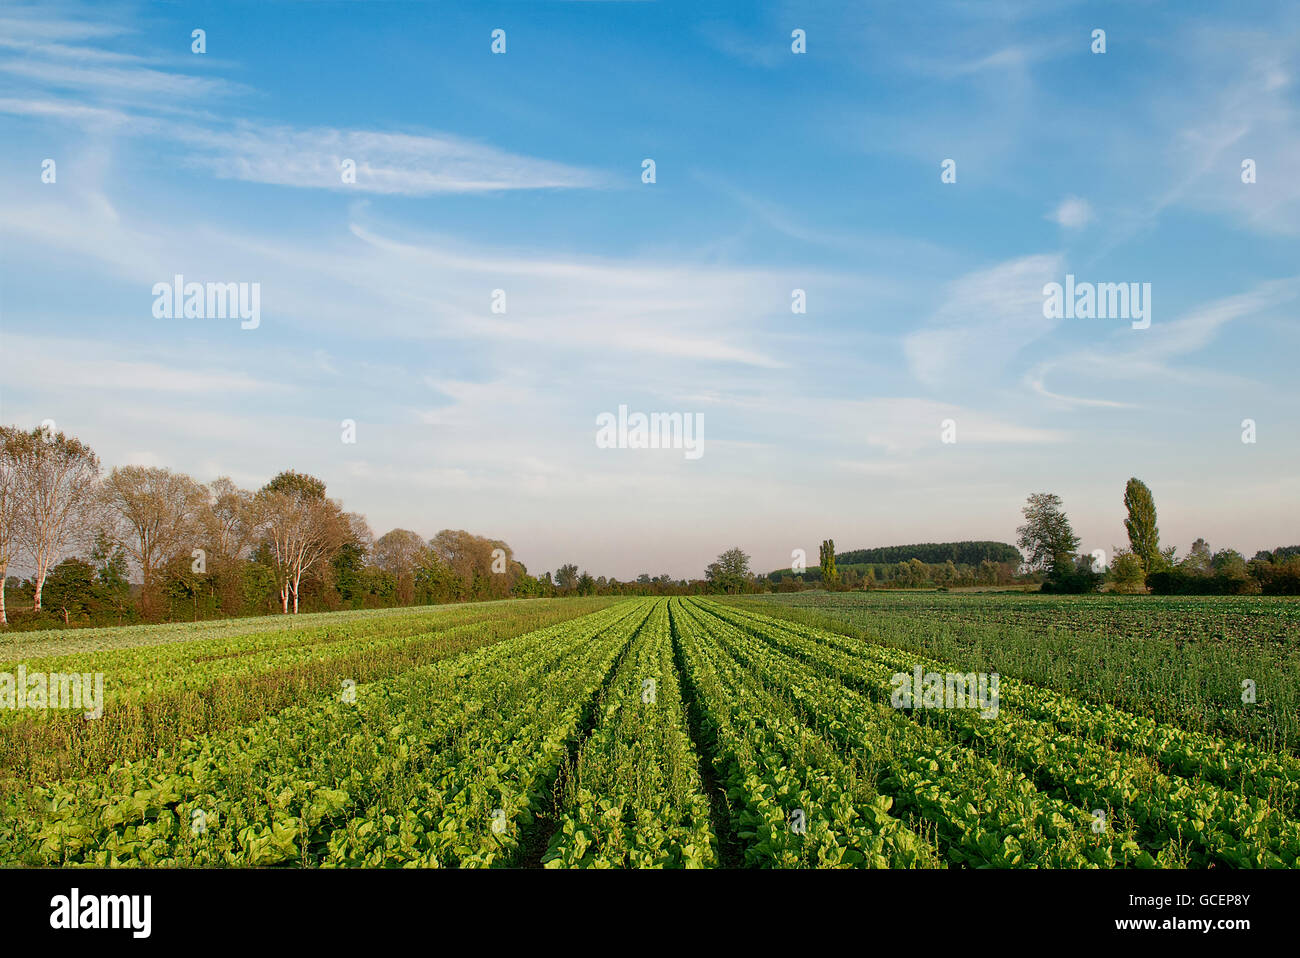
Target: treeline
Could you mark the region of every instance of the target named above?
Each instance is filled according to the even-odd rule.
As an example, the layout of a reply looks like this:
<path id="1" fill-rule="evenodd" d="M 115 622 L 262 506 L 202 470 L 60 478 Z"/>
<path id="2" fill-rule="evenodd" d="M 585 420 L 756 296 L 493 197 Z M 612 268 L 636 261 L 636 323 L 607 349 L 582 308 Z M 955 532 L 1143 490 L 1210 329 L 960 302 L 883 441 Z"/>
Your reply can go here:
<path id="1" fill-rule="evenodd" d="M 1018 562 L 994 562 L 986 559 L 977 565 L 959 564 L 950 560 L 939 563 L 930 563 L 915 558 L 890 564 L 882 563 L 837 565 L 838 578 L 828 587 L 837 590 L 880 588 L 951 588 L 1006 585 L 1038 582 L 1041 578 L 1017 574 Z M 775 570 L 765 577 L 775 592 L 799 591 L 804 588 L 826 587 L 826 579 L 821 568 L 810 568 L 802 572 Z"/>
<path id="2" fill-rule="evenodd" d="M 1213 551 L 1205 540 L 1198 539 L 1187 556 L 1177 563 L 1150 573 L 1146 581 L 1152 593 L 1166 595 L 1293 595 L 1300 594 L 1300 545 L 1260 551 L 1249 561 L 1232 549 Z"/>
<path id="3" fill-rule="evenodd" d="M 1049 493 L 1032 494 L 1023 510 L 1026 521 L 1018 530 L 1018 545 L 1025 552 L 1027 569 L 1044 574 L 1043 591 L 1074 593 L 1097 591 L 1105 587 L 1120 593 L 1256 595 L 1300 595 L 1300 545 L 1258 552 L 1250 561 L 1231 547 L 1213 551 L 1204 539 L 1197 539 L 1187 555 L 1179 560 L 1174 546 L 1161 545 L 1155 502 L 1150 488 L 1137 478 L 1130 478 L 1124 490 L 1128 547 L 1113 547 L 1111 561 L 1104 571 L 1095 567 L 1095 556 L 1077 554 L 1079 543 L 1063 510 L 1060 497 Z"/>
<path id="4" fill-rule="evenodd" d="M 706 591 L 708 585 L 643 574 L 633 583 L 593 576 L 572 563 L 534 577 L 515 557 L 508 543 L 460 530 L 443 530 L 429 540 L 400 527 L 376 537 L 365 519 L 328 496 L 323 480 L 287 469 L 256 491 L 241 488 L 225 476 L 206 484 L 162 467 L 122 466 L 102 475 L 98 456 L 82 441 L 54 430 L 0 427 L 0 625 L 23 629 L 78 625 L 111 625 L 306 611 L 375 608 L 522 597 L 610 594 L 674 594 Z"/>
<path id="5" fill-rule="evenodd" d="M 833 540 L 822 541 L 818 568 L 776 570 L 765 576 L 752 577 L 747 589 L 784 592 L 820 587 L 832 591 L 884 588 L 943 588 L 1040 583 L 1043 592 L 1084 593 L 1106 590 L 1123 593 L 1249 595 L 1300 595 L 1300 546 L 1285 546 L 1258 552 L 1249 560 L 1232 548 L 1213 550 L 1204 539 L 1196 539 L 1187 555 L 1180 558 L 1175 547 L 1161 544 L 1153 495 L 1145 483 L 1131 477 L 1124 489 L 1128 546 L 1112 548 L 1110 563 L 1098 562 L 1099 554 L 1079 554 L 1080 543 L 1057 495 L 1048 493 L 1031 494 L 1022 510 L 1026 522 L 1017 529 L 1017 545 L 988 541 L 930 543 L 836 552 Z"/>
<path id="6" fill-rule="evenodd" d="M 1019 549 L 1011 544 L 993 541 L 957 541 L 941 543 L 927 543 L 854 550 L 836 554 L 835 559 L 839 566 L 862 565 L 891 566 L 916 560 L 927 565 L 943 565 L 950 562 L 958 566 L 977 567 L 986 561 L 996 564 L 1010 564 L 1015 568 L 1023 561 Z"/>
<path id="7" fill-rule="evenodd" d="M 776 591 L 786 592 L 821 587 L 833 590 L 884 588 L 939 588 L 989 586 L 1041 581 L 1040 577 L 1017 575 L 1023 558 L 1015 546 L 1001 542 L 963 541 L 882 547 L 835 553 L 833 539 L 822 542 L 819 567 L 802 570 L 785 569 L 775 570 L 766 576 L 766 582 Z"/>

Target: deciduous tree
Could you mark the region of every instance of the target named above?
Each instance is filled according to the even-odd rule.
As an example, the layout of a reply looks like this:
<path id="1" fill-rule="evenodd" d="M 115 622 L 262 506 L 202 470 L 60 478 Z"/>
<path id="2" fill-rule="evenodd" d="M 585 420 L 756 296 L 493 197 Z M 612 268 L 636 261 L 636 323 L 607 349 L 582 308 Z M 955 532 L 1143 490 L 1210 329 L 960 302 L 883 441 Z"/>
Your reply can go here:
<path id="1" fill-rule="evenodd" d="M 561 566 L 557 571 L 555 577 L 555 581 L 558 588 L 562 591 L 570 591 L 576 587 L 578 579 L 578 568 L 576 564 L 569 563 Z"/>
<path id="2" fill-rule="evenodd" d="M 237 486 L 229 477 L 222 476 L 208 485 L 208 508 L 204 516 L 206 549 L 210 557 L 228 561 L 242 559 L 258 534 L 257 515 L 254 494 Z"/>
<path id="3" fill-rule="evenodd" d="M 735 594 L 742 591 L 751 578 L 750 557 L 737 546 L 723 552 L 706 568 L 706 580 L 718 591 Z"/>
<path id="4" fill-rule="evenodd" d="M 33 610 L 40 611 L 45 580 L 51 569 L 69 549 L 84 542 L 96 517 L 95 486 L 99 473 L 99 460 L 88 445 L 64 433 L 38 427 L 28 432 L 15 431 L 10 438 L 15 452 L 20 518 L 17 524 L 18 537 L 34 568 Z"/>
<path id="5" fill-rule="evenodd" d="M 256 497 L 252 492 L 239 487 L 228 477 L 222 476 L 208 484 L 208 505 L 203 514 L 204 540 L 199 547 L 205 550 L 209 575 L 213 577 L 223 610 L 228 614 L 233 614 L 244 606 L 243 595 L 244 564 L 249 552 L 261 533 Z"/>
<path id="6" fill-rule="evenodd" d="M 1136 478 L 1130 478 L 1125 486 L 1124 503 L 1128 513 L 1125 523 L 1132 552 L 1139 557 L 1145 574 L 1160 570 L 1166 564 L 1159 546 L 1156 509 L 1151 491 L 1144 483 Z"/>
<path id="7" fill-rule="evenodd" d="M 275 573 L 283 613 L 288 614 L 291 598 L 294 614 L 298 613 L 301 582 L 305 574 L 326 560 L 343 543 L 348 532 L 348 523 L 338 503 L 325 497 L 325 484 L 313 477 L 289 471 L 277 476 L 258 493 L 259 511 Z"/>
<path id="8" fill-rule="evenodd" d="M 408 604 L 414 601 L 416 575 L 429 548 L 422 537 L 413 531 L 404 529 L 393 529 L 374 542 L 373 563 L 380 569 L 394 576 L 397 587 L 398 602 Z"/>
<path id="9" fill-rule="evenodd" d="M 1113 549 L 1112 561 L 1108 570 L 1108 575 L 1116 592 L 1124 593 L 1136 593 L 1145 591 L 1145 575 L 1141 558 L 1132 551 Z"/>
<path id="10" fill-rule="evenodd" d="M 833 590 L 839 586 L 839 576 L 836 566 L 834 544 L 832 539 L 822 541 L 819 552 L 821 576 L 824 587 L 829 590 Z"/>
<path id="11" fill-rule="evenodd" d="M 1179 564 L 1182 569 L 1190 575 L 1200 577 L 1210 577 L 1213 573 L 1213 553 L 1205 538 L 1196 538 L 1187 556 L 1185 556 Z"/>
<path id="12" fill-rule="evenodd" d="M 208 505 L 208 492 L 188 476 L 162 468 L 130 465 L 113 469 L 102 484 L 101 491 L 105 519 L 114 541 L 119 542 L 141 573 L 142 603 L 146 617 L 153 610 L 157 571 L 183 557 L 188 558 L 205 538 L 203 524 Z"/>
<path id="13" fill-rule="evenodd" d="M 1047 493 L 1031 494 L 1022 512 L 1027 521 L 1017 529 L 1018 537 L 1017 544 L 1024 554 L 1026 567 L 1033 572 L 1045 571 L 1052 575 L 1063 575 L 1073 571 L 1076 553 L 1080 540 L 1074 533 L 1061 507 L 1062 502 L 1059 496 Z"/>
<path id="14" fill-rule="evenodd" d="M 18 451 L 22 441 L 18 430 L 14 427 L 0 426 L 0 625 L 7 624 L 4 590 L 8 567 L 17 555 L 20 534 L 19 525 L 23 515 L 20 505 L 20 496 L 18 462 Z"/>

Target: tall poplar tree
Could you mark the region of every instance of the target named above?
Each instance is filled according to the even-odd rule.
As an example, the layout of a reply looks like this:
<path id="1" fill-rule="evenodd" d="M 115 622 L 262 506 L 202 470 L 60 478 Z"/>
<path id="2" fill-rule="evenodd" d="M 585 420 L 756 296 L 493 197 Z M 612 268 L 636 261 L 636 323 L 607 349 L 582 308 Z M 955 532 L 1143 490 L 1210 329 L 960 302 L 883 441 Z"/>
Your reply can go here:
<path id="1" fill-rule="evenodd" d="M 832 538 L 822 542 L 820 548 L 820 563 L 822 582 L 827 589 L 832 589 L 838 585 L 839 576 L 836 567 L 834 545 Z"/>
<path id="2" fill-rule="evenodd" d="M 1139 557 L 1145 576 L 1160 569 L 1163 561 L 1159 546 L 1156 509 L 1151 491 L 1143 482 L 1136 478 L 1130 478 L 1125 489 L 1124 501 L 1128 514 L 1125 524 L 1132 552 Z"/>

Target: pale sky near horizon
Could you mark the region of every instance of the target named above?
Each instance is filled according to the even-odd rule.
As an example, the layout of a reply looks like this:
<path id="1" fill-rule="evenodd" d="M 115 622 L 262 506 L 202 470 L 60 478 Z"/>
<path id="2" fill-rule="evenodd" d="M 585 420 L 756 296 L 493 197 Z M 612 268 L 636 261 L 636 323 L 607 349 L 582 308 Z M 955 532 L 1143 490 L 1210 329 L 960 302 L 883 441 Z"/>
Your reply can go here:
<path id="1" fill-rule="evenodd" d="M 313 473 L 376 530 L 461 528 L 506 540 L 533 573 L 572 561 L 598 575 L 696 577 L 721 550 L 739 544 L 765 572 L 832 536 L 840 550 L 956 538 L 1012 541 L 1028 493 L 1058 492 L 1087 551 L 1124 544 L 1122 488 L 1132 474 L 1154 489 L 1164 540 L 1185 553 L 1195 536 L 1245 552 L 1300 542 L 1300 325 L 1300 6 L 1281 2 L 1238 5 L 1039 2 L 885 4 L 539 3 L 0 3 L 0 421 L 29 427 L 47 419 L 91 444 L 108 467 L 139 462 L 257 487 L 285 467 Z M 1150 328 L 1121 319 L 1044 319 L 1042 289 L 1070 275 L 1092 283 L 1150 283 Z M 619 409 L 702 415 L 704 452 L 596 448 L 596 418 Z M 260 284 L 261 320 L 155 318 L 153 285 L 185 280 Z M 806 290 L 807 314 L 791 313 L 793 289 Z M 806 31 L 807 53 L 791 52 L 792 30 Z M 356 443 L 341 442 L 342 420 L 356 420 Z M 1242 443 L 1242 420 L 1255 420 L 1258 441 Z M 491 52 L 493 29 L 505 30 L 506 53 Z M 206 53 L 192 53 L 192 30 L 205 30 Z M 941 442 L 943 420 L 955 420 L 957 442 Z M 656 183 L 642 183 L 643 159 L 655 160 Z M 356 183 L 341 179 L 342 160 L 356 160 Z M 940 181 L 944 160 L 956 161 L 956 183 Z M 1106 30 L 1106 52 L 1091 52 L 1096 28 Z M 1243 160 L 1255 161 L 1256 183 L 1242 182 Z"/>

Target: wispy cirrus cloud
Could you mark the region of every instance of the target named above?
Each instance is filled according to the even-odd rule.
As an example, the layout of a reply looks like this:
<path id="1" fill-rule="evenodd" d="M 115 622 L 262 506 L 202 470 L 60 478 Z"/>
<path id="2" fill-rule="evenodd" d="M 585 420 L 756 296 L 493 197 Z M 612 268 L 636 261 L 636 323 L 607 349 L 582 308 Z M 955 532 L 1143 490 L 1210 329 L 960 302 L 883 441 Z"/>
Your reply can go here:
<path id="1" fill-rule="evenodd" d="M 1209 375 L 1223 381 L 1232 378 L 1226 374 L 1184 369 L 1175 366 L 1173 360 L 1191 356 L 1212 344 L 1230 323 L 1265 316 L 1300 299 L 1300 275 L 1286 279 L 1263 282 L 1247 292 L 1217 299 L 1167 323 L 1155 323 L 1137 339 L 1122 333 L 1111 343 L 1072 352 L 1034 365 L 1025 375 L 1025 384 L 1038 396 L 1073 406 L 1129 408 L 1136 403 L 1099 396 L 1072 395 L 1055 391 L 1048 387 L 1049 376 L 1090 383 L 1124 383 L 1140 385 L 1180 383 L 1206 385 Z"/>
<path id="2" fill-rule="evenodd" d="M 905 55 L 901 61 L 913 71 L 929 76 L 947 79 L 966 78 L 986 74 L 1002 75 L 1024 73 L 1039 63 L 1067 54 L 1071 49 L 1071 39 L 1067 37 L 1042 37 L 987 50 L 987 37 L 979 36 L 966 45 L 974 48 L 975 52 L 965 49 L 951 51 L 948 56 L 929 56 Z"/>
<path id="3" fill-rule="evenodd" d="M 0 97 L 0 113 L 11 115 L 53 119 L 73 123 L 83 127 L 110 126 L 143 126 L 138 119 L 125 112 L 114 108 L 88 105 L 67 100 L 40 97 L 34 98 Z"/>
<path id="4" fill-rule="evenodd" d="M 0 21 L 9 30 L 0 41 L 0 74 L 9 76 L 13 88 L 0 98 L 0 113 L 64 121 L 91 131 L 108 128 L 180 147 L 185 163 L 221 178 L 306 189 L 346 190 L 362 194 L 416 196 L 537 189 L 581 189 L 610 187 L 610 179 L 598 171 L 512 152 L 467 138 L 439 131 L 413 132 L 321 127 L 303 128 L 249 118 L 227 119 L 232 101 L 249 99 L 256 91 L 245 84 L 210 74 L 214 62 L 199 56 L 206 72 L 160 68 L 160 62 L 141 55 L 93 45 L 120 36 L 125 30 L 71 19 L 21 17 Z M 344 182 L 341 166 L 346 159 L 355 163 L 355 181 Z M 201 108 L 212 103 L 216 112 Z"/>
<path id="5" fill-rule="evenodd" d="M 91 93 L 99 100 L 154 105 L 160 97 L 170 100 L 190 100 L 216 96 L 226 96 L 248 91 L 244 85 L 220 78 L 199 76 L 159 70 L 144 66 L 82 66 L 68 63 L 61 57 L 56 60 L 0 60 L 0 71 L 36 82 L 42 87 Z"/>
<path id="6" fill-rule="evenodd" d="M 913 397 L 856 400 L 841 404 L 834 415 L 839 425 L 837 432 L 843 439 L 874 448 L 891 457 L 912 455 L 921 451 L 941 449 L 941 436 L 946 420 L 955 424 L 957 442 L 964 444 L 1016 444 L 1061 442 L 1068 436 L 1064 431 L 1023 425 L 984 411 L 955 404 Z"/>
<path id="7" fill-rule="evenodd" d="M 583 189 L 611 187 L 611 179 L 599 171 L 522 155 L 443 133 L 416 134 L 326 128 L 300 129 L 243 121 L 231 124 L 215 120 L 205 126 L 166 117 L 144 115 L 113 106 L 90 105 L 70 100 L 42 95 L 23 97 L 0 97 L 0 113 L 59 120 L 90 130 L 109 127 L 142 137 L 159 138 L 184 150 L 184 163 L 220 178 L 300 188 L 383 195 L 421 196 L 534 189 Z M 355 181 L 343 181 L 343 160 L 351 160 L 355 166 Z"/>
<path id="8" fill-rule="evenodd" d="M 424 135 L 324 128 L 297 129 L 240 123 L 230 129 L 179 127 L 174 132 L 193 148 L 191 163 L 210 170 L 218 177 L 294 187 L 409 196 L 528 189 L 569 189 L 608 186 L 607 177 L 595 171 L 516 154 L 442 132 Z M 355 182 L 345 183 L 341 171 L 345 159 L 355 163 Z"/>
<path id="9" fill-rule="evenodd" d="M 776 272 L 692 263 L 571 256 L 479 246 L 423 234 L 396 236 L 381 226 L 354 220 L 347 234 L 326 245 L 295 240 L 270 242 L 264 237 L 211 227 L 156 224 L 140 213 L 114 205 L 102 192 L 71 188 L 39 201 L 0 206 L 0 236 L 11 236 L 27 246 L 95 262 L 105 271 L 140 287 L 136 321 L 148 322 L 151 285 L 181 272 L 200 282 L 246 277 L 261 283 L 263 314 L 269 329 L 352 330 L 362 315 L 373 333 L 410 341 L 457 340 L 490 345 L 507 355 L 518 351 L 578 354 L 584 362 L 603 363 L 609 354 L 650 356 L 703 364 L 720 363 L 772 370 L 785 363 L 761 342 L 763 323 L 776 323 L 787 309 L 792 277 Z M 507 291 L 508 312 L 492 313 L 489 300 L 494 289 Z M 189 264 L 204 264 L 201 275 Z"/>
<path id="10" fill-rule="evenodd" d="M 988 384 L 1010 364 L 1020 349 L 1054 329 L 1056 322 L 1043 317 L 1043 285 L 1060 277 L 1062 258 L 1056 254 L 1041 254 L 1019 258 L 961 276 L 949 286 L 945 299 L 921 329 L 906 336 L 902 346 L 914 376 L 929 387 L 956 387 L 980 381 Z"/>
<path id="11" fill-rule="evenodd" d="M 5 370 L 6 387 L 41 387 L 52 381 L 60 382 L 62 391 L 77 393 L 113 392 L 211 395 L 284 390 L 285 385 L 274 380 L 259 380 L 243 371 L 213 369 L 186 362 L 184 351 L 176 350 L 156 359 L 143 359 L 138 352 L 101 341 L 81 338 L 37 336 L 6 331 L 3 337 L 4 349 L 14 356 L 29 359 L 41 356 L 42 362 L 14 362 Z"/>
<path id="12" fill-rule="evenodd" d="M 408 277 L 394 293 L 441 310 L 446 334 L 511 343 L 533 343 L 591 352 L 610 351 L 776 369 L 785 363 L 755 344 L 762 320 L 773 321 L 787 307 L 791 276 L 747 269 L 645 260 L 568 256 L 450 244 L 432 237 L 400 238 L 354 222 L 351 233 L 382 256 L 384 264 Z M 495 287 L 508 293 L 506 314 L 489 311 L 487 296 Z"/>
<path id="13" fill-rule="evenodd" d="M 0 18 L 0 71 L 15 85 L 28 87 L 15 100 L 47 99 L 56 92 L 81 98 L 84 106 L 121 105 L 149 113 L 181 103 L 251 93 L 246 85 L 217 76 L 199 74 L 187 69 L 162 68 L 162 59 L 118 48 L 122 38 L 135 32 L 128 26 L 99 18 L 55 15 L 19 5 L 16 15 Z M 217 62 L 202 59 L 204 70 L 210 70 Z"/>
<path id="14" fill-rule="evenodd" d="M 26 54 L 58 59 L 66 59 L 89 62 L 129 64 L 137 64 L 146 62 L 145 58 L 138 55 L 114 50 L 105 50 L 83 44 L 75 44 L 51 42 L 11 35 L 0 35 L 0 49 L 15 51 Z M 4 29 L 4 21 L 0 21 L 0 29 Z"/>
<path id="15" fill-rule="evenodd" d="M 0 17 L 0 36 L 5 37 L 8 44 L 65 43 L 80 41 L 101 40 L 124 35 L 133 32 L 128 25 L 103 19 L 88 19 L 65 15 L 56 15 L 32 4 L 24 5 L 19 4 L 12 7 L 9 15 Z"/>

